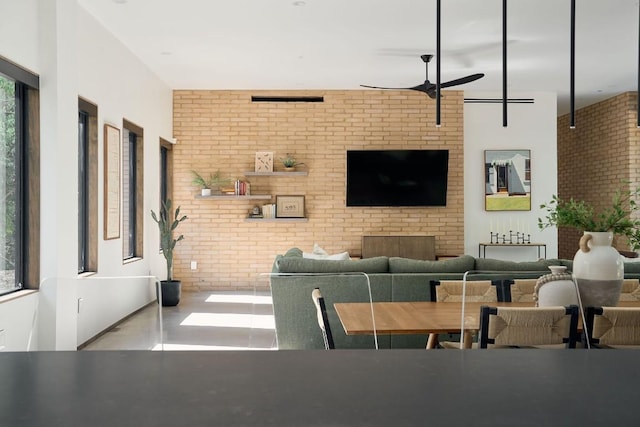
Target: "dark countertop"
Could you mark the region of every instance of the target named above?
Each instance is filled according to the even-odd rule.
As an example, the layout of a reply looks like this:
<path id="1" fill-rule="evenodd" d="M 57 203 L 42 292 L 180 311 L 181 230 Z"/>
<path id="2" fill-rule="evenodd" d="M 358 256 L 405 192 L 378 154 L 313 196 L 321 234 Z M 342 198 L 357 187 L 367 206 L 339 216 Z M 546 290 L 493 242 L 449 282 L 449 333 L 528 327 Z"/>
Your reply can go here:
<path id="1" fill-rule="evenodd" d="M 640 395 L 640 350 L 578 350 L 410 350 L 185 352 L 107 351 L 0 353 L 0 426 L 90 426 L 378 426 L 459 425 L 525 426 L 576 425 L 638 425 L 637 405 Z"/>

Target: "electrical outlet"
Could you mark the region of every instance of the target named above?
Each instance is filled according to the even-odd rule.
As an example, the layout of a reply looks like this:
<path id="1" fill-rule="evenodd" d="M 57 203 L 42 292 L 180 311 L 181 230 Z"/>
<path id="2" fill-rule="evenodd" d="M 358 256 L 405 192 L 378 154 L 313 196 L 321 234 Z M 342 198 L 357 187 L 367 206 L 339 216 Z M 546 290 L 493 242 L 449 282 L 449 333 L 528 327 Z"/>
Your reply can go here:
<path id="1" fill-rule="evenodd" d="M 0 329 L 0 351 L 5 351 L 6 333 L 4 329 Z"/>
<path id="2" fill-rule="evenodd" d="M 191 270 L 197 270 L 197 261 L 191 261 Z"/>

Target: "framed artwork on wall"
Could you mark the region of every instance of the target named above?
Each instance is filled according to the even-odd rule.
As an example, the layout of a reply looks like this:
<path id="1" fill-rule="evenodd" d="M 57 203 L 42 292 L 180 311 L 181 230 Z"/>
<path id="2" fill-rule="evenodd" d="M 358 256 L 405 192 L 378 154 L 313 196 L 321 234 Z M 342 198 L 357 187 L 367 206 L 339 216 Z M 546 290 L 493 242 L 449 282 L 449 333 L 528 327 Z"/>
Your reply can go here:
<path id="1" fill-rule="evenodd" d="M 531 211 L 531 165 L 530 150 L 485 150 L 484 159 L 485 211 Z"/>
<path id="2" fill-rule="evenodd" d="M 290 195 L 285 196 L 276 196 L 276 218 L 304 218 L 304 209 L 305 197 L 300 195 Z"/>
<path id="3" fill-rule="evenodd" d="M 261 151 L 256 153 L 255 158 L 255 172 L 266 172 L 268 173 L 273 172 L 273 166 L 274 152 Z"/>
<path id="4" fill-rule="evenodd" d="M 104 240 L 116 239 L 120 237 L 120 129 L 106 123 L 104 126 Z"/>

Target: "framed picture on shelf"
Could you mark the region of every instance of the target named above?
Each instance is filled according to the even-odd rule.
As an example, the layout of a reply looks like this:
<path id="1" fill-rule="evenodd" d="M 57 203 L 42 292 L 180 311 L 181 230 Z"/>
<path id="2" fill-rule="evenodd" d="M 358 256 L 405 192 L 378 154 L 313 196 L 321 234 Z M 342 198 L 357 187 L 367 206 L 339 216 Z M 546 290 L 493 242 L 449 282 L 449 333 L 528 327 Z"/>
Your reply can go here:
<path id="1" fill-rule="evenodd" d="M 484 155 L 485 211 L 531 211 L 531 161 L 530 150 L 485 150 Z"/>
<path id="2" fill-rule="evenodd" d="M 274 153 L 266 151 L 256 152 L 255 159 L 255 172 L 266 172 L 268 173 L 273 172 L 273 167 Z"/>
<path id="3" fill-rule="evenodd" d="M 299 195 L 288 195 L 280 196 L 276 195 L 276 218 L 304 218 L 304 210 L 305 196 Z"/>

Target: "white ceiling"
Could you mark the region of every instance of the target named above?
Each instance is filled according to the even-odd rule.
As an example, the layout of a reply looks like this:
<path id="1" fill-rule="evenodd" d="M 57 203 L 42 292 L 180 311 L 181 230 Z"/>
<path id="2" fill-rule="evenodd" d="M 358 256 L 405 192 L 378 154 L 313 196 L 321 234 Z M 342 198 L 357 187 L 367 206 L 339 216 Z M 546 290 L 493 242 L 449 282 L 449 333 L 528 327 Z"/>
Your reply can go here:
<path id="1" fill-rule="evenodd" d="M 79 0 L 80 5 L 93 15 L 173 89 L 360 89 L 359 84 L 398 87 L 416 86 L 425 80 L 425 70 L 420 54 L 435 53 L 436 36 L 435 23 L 436 0 Z M 577 0 L 576 51 L 576 109 L 638 87 L 638 0 Z M 510 0 L 508 4 L 508 91 L 553 91 L 559 93 L 558 114 L 568 113 L 569 106 L 570 0 Z M 442 0 L 442 82 L 475 73 L 486 73 L 483 79 L 455 88 L 479 91 L 502 91 L 501 0 Z M 435 83 L 436 66 L 433 61 L 429 69 L 429 79 Z"/>

